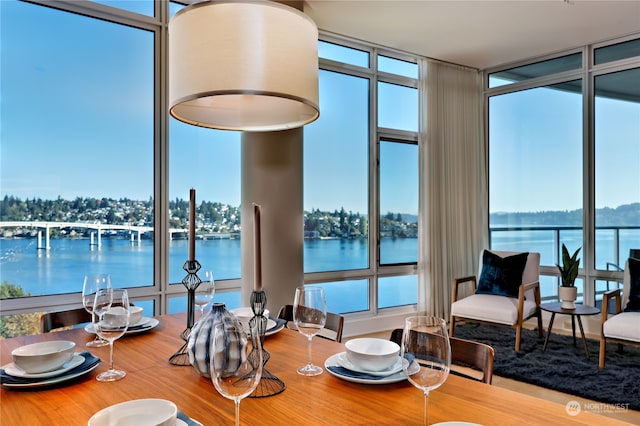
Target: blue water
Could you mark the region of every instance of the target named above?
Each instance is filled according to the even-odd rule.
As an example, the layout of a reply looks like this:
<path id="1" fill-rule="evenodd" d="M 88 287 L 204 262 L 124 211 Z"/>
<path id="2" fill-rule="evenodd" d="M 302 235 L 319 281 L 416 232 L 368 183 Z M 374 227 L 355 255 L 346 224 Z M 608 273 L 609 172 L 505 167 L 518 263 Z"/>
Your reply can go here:
<path id="1" fill-rule="evenodd" d="M 0 239 L 0 280 L 19 285 L 32 295 L 59 294 L 80 291 L 84 275 L 88 273 L 110 273 L 115 287 L 149 286 L 153 284 L 153 243 L 150 239 L 133 243 L 129 240 L 103 238 L 100 249 L 90 245 L 90 239 L 51 239 L 50 250 L 37 249 L 37 241 L 33 239 Z M 368 241 L 332 239 L 328 240 L 304 240 L 304 272 L 320 272 L 368 268 Z M 196 240 L 196 257 L 204 270 L 213 270 L 217 280 L 239 278 L 241 274 L 241 244 L 239 239 Z M 406 262 L 417 258 L 417 239 L 384 240 L 385 258 L 388 262 Z M 187 256 L 187 240 L 173 240 L 169 247 L 169 274 L 171 283 L 180 283 L 186 273 L 182 268 Z"/>
<path id="2" fill-rule="evenodd" d="M 0 281 L 19 285 L 32 295 L 62 294 L 81 291 L 83 276 L 88 273 L 110 273 L 115 287 L 151 286 L 153 277 L 153 242 L 149 240 L 133 243 L 129 240 L 103 238 L 101 249 L 91 245 L 88 239 L 63 239 L 51 239 L 51 250 L 38 250 L 36 239 L 0 239 Z M 331 240 L 304 240 L 304 272 L 319 272 L 368 268 L 368 241 L 335 239 Z M 197 257 L 203 268 L 213 270 L 217 279 L 240 278 L 240 239 L 222 239 L 218 240 L 197 240 L 196 245 Z M 497 250 L 536 251 L 541 253 L 541 265 L 553 266 L 556 262 L 557 244 L 553 231 L 508 231 L 492 233 L 492 247 Z M 369 285 L 366 279 L 323 284 L 326 290 L 329 309 L 335 312 L 353 312 L 369 309 Z M 614 256 L 615 239 L 612 231 L 597 231 L 596 264 L 599 269 L 606 269 L 606 262 L 624 263 L 630 248 L 640 248 L 640 230 L 620 231 L 619 261 Z M 414 276 L 379 278 L 379 308 L 416 303 L 417 280 Z M 417 259 L 417 239 L 382 240 L 381 257 L 383 263 L 401 263 Z M 174 240 L 169 245 L 169 282 L 179 284 L 186 273 L 182 268 L 187 256 L 187 240 Z M 562 231 L 560 238 L 572 252 L 583 244 L 581 230 Z M 541 277 L 542 296 L 555 295 L 557 282 L 554 277 Z M 237 303 L 239 297 L 238 293 L 228 295 Z"/>
<path id="3" fill-rule="evenodd" d="M 533 251 L 541 253 L 541 265 L 555 265 L 558 261 L 558 243 L 555 238 L 555 231 L 542 230 L 540 231 L 512 231 L 494 232 L 492 236 L 492 247 L 497 250 L 528 251 Z M 633 229 L 629 230 L 620 230 L 619 241 L 619 254 L 617 260 L 615 256 L 615 247 L 617 242 L 613 230 L 597 230 L 596 235 L 596 244 L 595 261 L 597 269 L 606 269 L 607 262 L 616 263 L 624 263 L 628 256 L 630 248 L 640 248 L 640 230 Z M 566 245 L 570 253 L 582 247 L 582 230 L 562 230 L 559 237 L 561 242 Z M 584 254 L 581 250 L 579 257 L 583 258 Z"/>
<path id="4" fill-rule="evenodd" d="M 559 245 L 554 231 L 543 230 L 541 231 L 509 231 L 493 232 L 492 237 L 492 248 L 496 250 L 525 251 L 539 252 L 541 256 L 541 266 L 553 266 L 559 263 Z M 596 269 L 607 270 L 607 264 L 614 264 L 624 268 L 624 263 L 629 255 L 629 250 L 633 248 L 640 248 L 640 230 L 636 229 L 619 230 L 619 237 L 617 241 L 613 230 L 597 230 L 596 235 L 595 260 Z M 582 230 L 562 230 L 559 235 L 560 245 L 564 243 L 571 254 L 577 249 L 583 247 Z M 550 296 L 557 294 L 557 278 L 548 276 L 540 276 L 541 297 Z M 596 281 L 597 292 L 605 289 L 606 281 Z M 584 252 L 581 250 L 578 257 L 582 259 L 580 267 L 583 267 Z M 579 278 L 576 282 L 579 289 L 583 287 Z M 618 245 L 618 254 L 616 258 L 616 245 Z M 615 270 L 610 265 L 609 270 Z"/>

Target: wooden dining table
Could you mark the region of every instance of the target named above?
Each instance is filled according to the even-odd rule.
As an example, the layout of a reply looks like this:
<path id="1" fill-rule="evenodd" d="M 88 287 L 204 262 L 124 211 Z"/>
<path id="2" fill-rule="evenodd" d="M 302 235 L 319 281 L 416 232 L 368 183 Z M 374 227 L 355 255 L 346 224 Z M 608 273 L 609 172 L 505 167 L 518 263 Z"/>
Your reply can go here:
<path id="1" fill-rule="evenodd" d="M 128 335 L 115 342 L 114 353 L 115 367 L 127 371 L 125 379 L 110 383 L 98 382 L 95 375 L 108 368 L 109 347 L 91 348 L 90 352 L 103 360 L 98 368 L 79 378 L 49 387 L 0 390 L 0 425 L 84 425 L 95 412 L 118 403 L 142 398 L 159 398 L 173 401 L 182 412 L 205 425 L 232 425 L 234 421 L 234 404 L 217 393 L 210 379 L 199 376 L 191 366 L 171 365 L 168 360 L 184 343 L 180 336 L 186 325 L 185 314 L 157 316 L 160 325 L 145 333 Z M 320 376 L 306 377 L 297 374 L 296 369 L 307 361 L 307 338 L 297 332 L 285 328 L 265 338 L 264 348 L 271 354 L 266 368 L 285 383 L 286 389 L 277 395 L 243 399 L 241 403 L 241 424 L 262 426 L 283 425 L 421 425 L 423 420 L 423 393 L 406 380 L 387 384 L 362 384 L 341 379 L 325 371 Z M 611 425 L 626 424 L 588 411 L 573 412 L 564 405 L 452 375 L 443 385 L 429 394 L 429 422 L 463 421 L 486 425 Z M 55 339 L 76 341 L 78 351 L 86 350 L 85 343 L 95 337 L 81 328 L 57 332 L 2 340 L 0 358 L 3 366 L 11 362 L 11 350 L 26 344 Z M 313 339 L 312 352 L 314 363 L 324 365 L 326 359 L 345 350 L 343 344 L 317 337 Z"/>

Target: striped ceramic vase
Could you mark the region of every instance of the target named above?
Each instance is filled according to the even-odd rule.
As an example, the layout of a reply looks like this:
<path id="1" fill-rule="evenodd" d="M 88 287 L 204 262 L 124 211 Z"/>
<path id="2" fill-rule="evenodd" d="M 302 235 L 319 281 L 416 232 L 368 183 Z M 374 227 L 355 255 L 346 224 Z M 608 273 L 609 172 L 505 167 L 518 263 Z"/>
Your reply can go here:
<path id="1" fill-rule="evenodd" d="M 209 311 L 196 323 L 192 329 L 189 337 L 187 349 L 190 363 L 201 376 L 210 377 L 210 359 L 212 351 L 212 344 L 215 345 L 213 333 L 215 324 L 224 323 L 234 330 L 238 327 L 242 327 L 234 315 L 227 310 L 224 303 L 214 303 Z M 230 345 L 239 344 L 238 339 L 234 337 L 233 332 L 231 332 L 232 335 L 225 339 L 224 344 Z"/>

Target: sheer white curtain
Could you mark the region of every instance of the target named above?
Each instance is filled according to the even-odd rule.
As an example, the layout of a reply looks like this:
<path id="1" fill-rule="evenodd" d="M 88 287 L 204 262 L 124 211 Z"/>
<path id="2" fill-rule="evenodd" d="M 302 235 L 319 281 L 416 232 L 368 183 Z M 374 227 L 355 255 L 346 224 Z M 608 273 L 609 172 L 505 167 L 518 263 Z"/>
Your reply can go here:
<path id="1" fill-rule="evenodd" d="M 421 118 L 421 132 L 419 144 L 420 178 L 420 210 L 419 225 L 422 238 L 419 247 L 419 286 L 425 312 L 445 318 L 449 317 L 452 278 L 476 273 L 480 250 L 486 246 L 488 213 L 486 150 L 484 145 L 482 79 L 480 71 L 425 59 L 426 66 L 421 67 L 427 74 L 420 77 L 422 110 L 427 112 Z"/>

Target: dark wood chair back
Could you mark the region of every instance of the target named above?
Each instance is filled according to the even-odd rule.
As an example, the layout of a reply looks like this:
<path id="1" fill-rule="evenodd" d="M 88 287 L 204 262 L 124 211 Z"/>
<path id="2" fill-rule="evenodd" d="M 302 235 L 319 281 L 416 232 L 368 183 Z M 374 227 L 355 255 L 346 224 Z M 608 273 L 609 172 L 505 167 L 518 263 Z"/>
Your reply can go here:
<path id="1" fill-rule="evenodd" d="M 493 383 L 492 382 L 494 359 L 494 350 L 491 346 L 478 342 L 453 337 L 449 337 L 452 354 L 452 365 L 451 373 L 489 384 Z M 390 339 L 401 346 L 403 329 L 394 329 L 391 334 Z M 472 374 L 467 369 L 482 373 L 481 377 Z M 463 367 L 461 369 L 454 369 L 453 366 Z"/>
<path id="2" fill-rule="evenodd" d="M 333 340 L 340 343 L 342 341 L 342 337 L 344 322 L 344 316 L 337 314 L 328 312 L 324 329 L 317 335 L 330 340 Z M 293 305 L 283 305 L 279 311 L 278 318 L 285 320 L 288 322 L 293 322 Z"/>
<path id="3" fill-rule="evenodd" d="M 46 333 L 59 328 L 68 327 L 80 324 L 91 322 L 93 317 L 83 308 L 64 311 L 44 313 L 40 317 L 40 329 L 41 333 Z"/>

